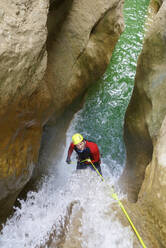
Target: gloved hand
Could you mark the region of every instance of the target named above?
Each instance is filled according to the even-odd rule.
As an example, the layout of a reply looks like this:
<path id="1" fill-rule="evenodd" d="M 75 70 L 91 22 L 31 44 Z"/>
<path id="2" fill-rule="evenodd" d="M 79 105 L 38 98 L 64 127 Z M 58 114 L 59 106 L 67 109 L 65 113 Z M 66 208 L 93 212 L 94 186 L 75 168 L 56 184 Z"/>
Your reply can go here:
<path id="1" fill-rule="evenodd" d="M 70 164 L 71 163 L 71 159 L 68 157 L 67 156 L 66 163 Z"/>

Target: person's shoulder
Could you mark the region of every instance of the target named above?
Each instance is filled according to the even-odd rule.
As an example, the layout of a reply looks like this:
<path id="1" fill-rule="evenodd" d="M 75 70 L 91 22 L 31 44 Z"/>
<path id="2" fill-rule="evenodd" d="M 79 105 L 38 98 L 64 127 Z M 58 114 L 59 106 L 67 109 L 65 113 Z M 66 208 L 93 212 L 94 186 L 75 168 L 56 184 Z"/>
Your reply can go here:
<path id="1" fill-rule="evenodd" d="M 96 144 L 94 141 L 90 140 L 86 140 L 87 143 L 91 143 Z"/>
<path id="2" fill-rule="evenodd" d="M 86 140 L 86 144 L 89 146 L 93 147 L 97 147 L 97 144 L 95 142 L 88 140 Z"/>
<path id="3" fill-rule="evenodd" d="M 72 141 L 70 144 L 71 145 L 69 146 L 74 148 L 75 145 L 74 145 Z"/>

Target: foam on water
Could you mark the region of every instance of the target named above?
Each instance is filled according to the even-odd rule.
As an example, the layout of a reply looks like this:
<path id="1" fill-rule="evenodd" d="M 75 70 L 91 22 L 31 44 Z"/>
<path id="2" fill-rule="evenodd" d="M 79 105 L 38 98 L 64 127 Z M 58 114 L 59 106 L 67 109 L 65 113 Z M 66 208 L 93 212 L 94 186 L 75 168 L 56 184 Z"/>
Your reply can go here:
<path id="1" fill-rule="evenodd" d="M 44 178 L 43 179 L 38 192 L 29 192 L 26 201 L 21 200 L 21 208 L 17 208 L 15 213 L 12 218 L 9 219 L 3 228 L 0 238 L 0 248 L 21 248 L 25 247 L 28 248 L 39 247 L 45 244 L 49 238 L 51 232 L 55 229 L 56 231 L 56 235 L 61 232 L 61 225 L 67 214 L 67 210 L 71 203 L 76 202 L 78 203 L 79 209 L 84 209 L 82 216 L 81 223 L 82 223 L 80 231 L 82 234 L 80 242 L 83 248 L 89 247 L 87 248 L 99 247 L 106 248 L 111 245 L 112 248 L 122 247 L 123 248 L 132 247 L 133 239 L 132 240 L 133 234 L 130 227 L 123 227 L 119 220 L 115 217 L 115 213 L 111 209 L 111 204 L 116 202 L 111 198 L 110 187 L 116 182 L 117 178 L 112 176 L 106 164 L 102 167 L 103 171 L 103 175 L 106 179 L 106 182 L 102 182 L 97 174 L 89 169 L 81 171 L 75 171 L 75 165 L 68 165 L 64 162 L 66 157 L 67 149 L 70 143 L 71 135 L 74 131 L 75 124 L 77 120 L 78 115 L 75 115 L 75 119 L 71 124 L 67 134 L 67 145 L 61 160 L 56 165 L 54 160 L 49 176 Z"/>
<path id="2" fill-rule="evenodd" d="M 132 247 L 132 233 L 129 227 L 123 227 L 115 217 L 113 211 L 111 215 L 105 213 L 110 212 L 112 202 L 114 202 L 110 195 L 107 185 L 99 180 L 99 177 L 92 172 L 88 170 L 86 171 L 81 171 L 78 173 L 74 172 L 72 176 L 67 181 L 63 188 L 56 189 L 54 186 L 54 177 L 49 178 L 49 181 L 44 182 L 42 188 L 38 193 L 30 192 L 26 201 L 22 201 L 21 205 L 21 209 L 18 209 L 12 218 L 8 220 L 7 224 L 4 226 L 0 240 L 0 248 L 22 248 L 24 247 L 31 248 L 45 244 L 48 239 L 53 227 L 56 229 L 56 233 L 60 232 L 60 221 L 66 216 L 67 208 L 71 203 L 76 201 L 79 202 L 79 207 L 84 209 L 82 219 L 82 225 L 81 229 L 82 235 L 82 247 L 99 247 L 107 248 L 111 243 L 111 247 Z"/>

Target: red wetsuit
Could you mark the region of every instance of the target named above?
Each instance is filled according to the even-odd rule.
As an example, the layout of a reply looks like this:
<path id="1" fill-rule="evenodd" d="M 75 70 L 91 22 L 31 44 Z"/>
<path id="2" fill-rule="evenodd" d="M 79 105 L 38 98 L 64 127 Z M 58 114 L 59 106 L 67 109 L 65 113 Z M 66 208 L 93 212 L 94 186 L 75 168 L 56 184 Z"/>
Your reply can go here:
<path id="1" fill-rule="evenodd" d="M 98 147 L 96 143 L 86 140 L 85 139 L 86 144 L 85 142 L 85 147 L 83 151 L 79 150 L 73 143 L 71 143 L 68 151 L 68 156 L 69 160 L 73 151 L 74 149 L 78 155 L 79 163 L 84 160 L 90 158 L 92 162 L 95 166 L 99 166 L 101 162 L 100 159 L 100 155 Z M 84 164 L 91 164 L 88 162 L 84 162 Z"/>

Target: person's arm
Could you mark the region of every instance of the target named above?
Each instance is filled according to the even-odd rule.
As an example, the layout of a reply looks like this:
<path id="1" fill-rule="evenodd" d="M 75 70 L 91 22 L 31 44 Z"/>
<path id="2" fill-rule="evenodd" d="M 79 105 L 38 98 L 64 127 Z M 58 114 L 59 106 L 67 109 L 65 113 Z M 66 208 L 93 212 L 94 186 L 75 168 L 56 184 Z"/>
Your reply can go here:
<path id="1" fill-rule="evenodd" d="M 71 162 L 71 156 L 74 148 L 74 144 L 72 143 L 71 142 L 69 149 L 68 148 L 68 153 L 66 161 L 69 165 Z"/>
<path id="2" fill-rule="evenodd" d="M 91 163 L 100 162 L 100 154 L 99 149 L 97 145 L 98 144 L 96 144 L 92 142 L 88 145 L 90 145 L 90 149 L 91 153 L 93 159 L 91 161 L 93 162 Z"/>

